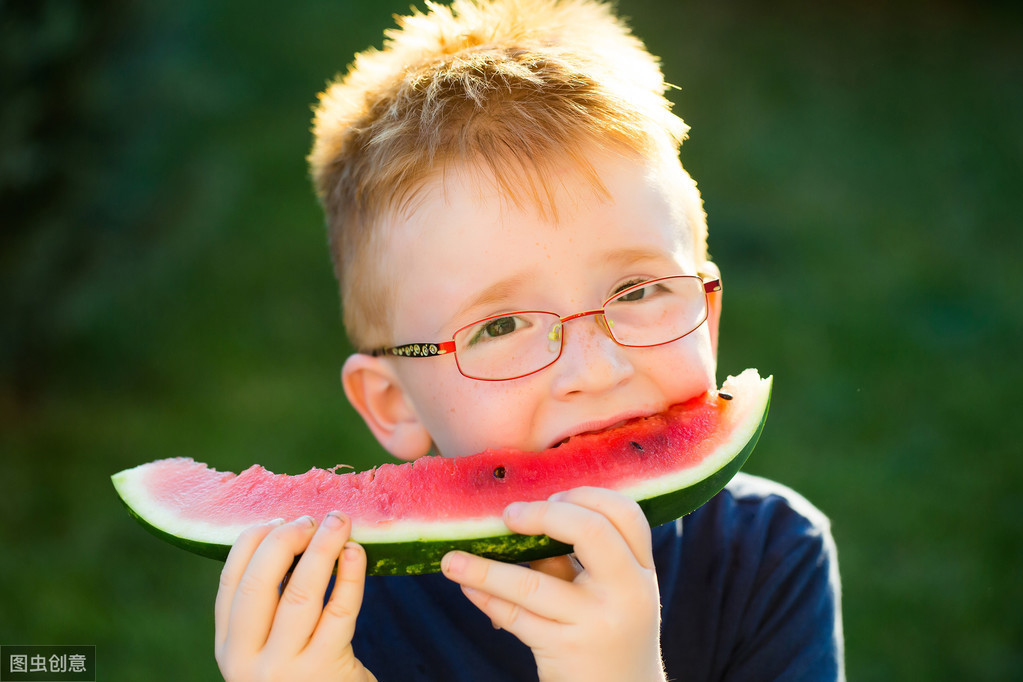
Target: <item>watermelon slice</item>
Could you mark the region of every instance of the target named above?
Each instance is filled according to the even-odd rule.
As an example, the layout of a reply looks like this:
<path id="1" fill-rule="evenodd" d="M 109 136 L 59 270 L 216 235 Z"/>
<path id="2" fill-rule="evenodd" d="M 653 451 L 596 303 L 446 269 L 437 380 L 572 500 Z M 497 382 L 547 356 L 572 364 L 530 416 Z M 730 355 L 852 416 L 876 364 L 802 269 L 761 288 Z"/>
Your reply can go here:
<path id="1" fill-rule="evenodd" d="M 745 462 L 761 432 L 770 401 L 771 378 L 761 379 L 754 369 L 725 381 L 721 391 L 709 392 L 658 415 L 635 419 L 607 431 L 578 435 L 546 451 L 489 450 L 463 458 L 427 457 L 399 465 L 387 464 L 367 471 L 339 474 L 315 468 L 302 475 L 276 475 L 256 464 L 240 474 L 219 472 L 189 458 L 162 459 L 114 474 L 114 486 L 131 515 L 159 537 L 199 554 L 223 560 L 243 529 L 279 517 L 289 520 L 308 513 L 318 519 L 335 508 L 352 516 L 352 538 L 366 548 L 369 574 L 388 575 L 434 572 L 445 552 L 458 549 L 506 561 L 525 561 L 566 553 L 572 549 L 545 536 L 525 536 L 511 533 L 502 522 L 502 510 L 513 501 L 542 500 L 561 490 L 586 485 L 616 489 L 638 501 L 652 526 L 675 519 L 696 509 L 723 488 Z"/>

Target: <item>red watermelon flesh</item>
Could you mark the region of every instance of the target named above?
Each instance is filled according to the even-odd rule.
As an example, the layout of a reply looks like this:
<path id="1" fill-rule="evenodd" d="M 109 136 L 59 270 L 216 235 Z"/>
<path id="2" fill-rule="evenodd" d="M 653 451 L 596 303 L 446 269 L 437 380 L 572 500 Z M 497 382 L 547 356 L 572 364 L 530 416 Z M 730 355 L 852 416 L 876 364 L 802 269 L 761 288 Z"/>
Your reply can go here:
<path id="1" fill-rule="evenodd" d="M 328 511 L 341 510 L 353 518 L 353 538 L 366 546 L 373 573 L 374 546 L 397 549 L 397 564 L 389 558 L 375 572 L 419 572 L 432 569 L 443 553 L 438 541 L 469 541 L 484 552 L 500 556 L 510 539 L 501 519 L 503 509 L 512 502 L 545 499 L 556 492 L 585 485 L 617 489 L 648 506 L 664 507 L 666 500 L 679 498 L 679 490 L 690 490 L 685 506 L 701 505 L 735 473 L 723 474 L 737 456 L 752 449 L 766 414 L 771 382 L 750 370 L 727 381 L 721 393 L 712 391 L 657 415 L 635 419 L 609 430 L 578 435 L 546 451 L 489 450 L 464 458 L 425 457 L 409 463 L 383 465 L 367 471 L 338 474 L 318 467 L 299 475 L 277 475 L 256 464 L 240 474 L 217 471 L 185 457 L 155 461 L 114 475 L 115 486 L 131 513 L 159 536 L 203 554 L 221 557 L 242 529 L 278 517 L 289 519 L 308 514 L 321 519 Z M 679 516 L 692 509 L 670 507 L 657 513 Z M 434 559 L 424 562 L 417 558 L 428 544 Z"/>

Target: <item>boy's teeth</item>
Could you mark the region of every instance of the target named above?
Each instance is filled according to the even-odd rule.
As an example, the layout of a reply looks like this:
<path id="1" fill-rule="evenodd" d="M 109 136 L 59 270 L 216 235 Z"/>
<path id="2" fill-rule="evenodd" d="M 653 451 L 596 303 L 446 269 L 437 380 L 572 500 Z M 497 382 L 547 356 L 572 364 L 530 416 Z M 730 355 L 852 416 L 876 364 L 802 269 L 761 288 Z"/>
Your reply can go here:
<path id="1" fill-rule="evenodd" d="M 581 432 L 565 438 L 551 447 L 551 449 L 557 448 L 566 443 L 572 438 L 576 436 L 588 434 L 600 433 L 614 429 L 625 424 L 629 420 L 624 420 L 603 428 Z"/>

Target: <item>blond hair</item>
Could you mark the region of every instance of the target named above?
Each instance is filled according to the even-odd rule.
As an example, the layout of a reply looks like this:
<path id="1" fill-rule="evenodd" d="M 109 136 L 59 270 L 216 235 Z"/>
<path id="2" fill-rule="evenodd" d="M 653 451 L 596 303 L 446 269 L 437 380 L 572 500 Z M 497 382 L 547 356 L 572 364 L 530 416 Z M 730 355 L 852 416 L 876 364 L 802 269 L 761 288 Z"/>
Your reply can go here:
<path id="1" fill-rule="evenodd" d="M 331 254 L 340 289 L 346 331 L 357 349 L 390 343 L 392 283 L 380 275 L 385 245 L 378 226 L 387 212 L 407 209 L 417 190 L 446 164 L 461 162 L 484 164 L 505 194 L 518 203 L 524 196 L 540 206 L 552 206 L 550 185 L 545 178 L 557 159 L 570 158 L 586 173 L 583 147 L 593 143 L 646 155 L 669 155 L 677 165 L 678 149 L 689 128 L 671 112 L 659 63 L 606 5 L 591 0 L 455 0 L 450 7 L 427 2 L 428 12 L 397 18 L 398 28 L 386 31 L 383 49 L 360 52 L 346 74 L 321 93 L 314 117 L 314 145 L 308 158 L 315 186 L 326 213 Z M 684 171 L 688 227 L 693 233 L 698 264 L 705 255 L 705 220 L 696 186 Z"/>

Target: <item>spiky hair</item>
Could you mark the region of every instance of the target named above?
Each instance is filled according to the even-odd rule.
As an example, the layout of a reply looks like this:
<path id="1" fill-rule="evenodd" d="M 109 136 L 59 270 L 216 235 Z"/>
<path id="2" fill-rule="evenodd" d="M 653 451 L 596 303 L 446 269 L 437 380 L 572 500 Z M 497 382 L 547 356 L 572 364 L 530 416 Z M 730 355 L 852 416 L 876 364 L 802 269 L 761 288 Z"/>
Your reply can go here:
<path id="1" fill-rule="evenodd" d="M 607 5 L 591 0 L 456 0 L 449 6 L 427 2 L 427 11 L 396 18 L 399 28 L 386 31 L 382 49 L 359 53 L 346 74 L 330 84 L 320 96 L 314 119 L 314 145 L 308 158 L 314 183 L 326 213 L 331 254 L 340 288 L 346 330 L 358 349 L 389 342 L 391 284 L 379 275 L 385 247 L 378 227 L 387 211 L 403 210 L 422 185 L 447 164 L 462 162 L 488 167 L 504 194 L 517 202 L 533 200 L 539 208 L 554 207 L 547 173 L 558 160 L 573 159 L 584 173 L 589 170 L 582 151 L 592 143 L 645 155 L 677 154 L 688 127 L 671 112 L 659 63 Z M 692 185 L 688 226 L 695 234 L 698 258 L 705 250 L 705 227 L 698 193 Z"/>

